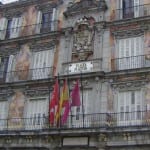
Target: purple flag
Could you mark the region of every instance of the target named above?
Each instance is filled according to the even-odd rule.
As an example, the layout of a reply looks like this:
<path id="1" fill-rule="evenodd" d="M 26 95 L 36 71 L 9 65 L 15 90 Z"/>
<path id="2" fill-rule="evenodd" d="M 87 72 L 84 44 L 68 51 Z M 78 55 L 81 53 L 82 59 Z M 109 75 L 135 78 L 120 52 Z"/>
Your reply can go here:
<path id="1" fill-rule="evenodd" d="M 79 82 L 78 79 L 71 93 L 71 97 L 72 101 L 71 106 L 80 106 L 81 105 L 80 98 L 80 91 L 79 86 Z"/>

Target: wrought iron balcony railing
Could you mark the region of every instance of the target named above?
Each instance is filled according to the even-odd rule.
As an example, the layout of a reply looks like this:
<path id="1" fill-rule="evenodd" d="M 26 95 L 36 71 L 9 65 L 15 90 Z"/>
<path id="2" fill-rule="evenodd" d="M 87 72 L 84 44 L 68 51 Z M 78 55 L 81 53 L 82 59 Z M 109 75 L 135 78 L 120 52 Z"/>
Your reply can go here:
<path id="1" fill-rule="evenodd" d="M 21 81 L 34 80 L 46 79 L 52 77 L 53 69 L 53 67 L 46 67 L 44 68 L 39 68 L 26 70 L 22 70 L 7 72 L 1 71 L 0 74 L 0 82 L 17 82 Z"/>
<path id="2" fill-rule="evenodd" d="M 0 36 L 1 34 L 0 40 L 12 39 L 15 38 L 29 36 L 37 34 L 41 34 L 50 32 L 57 31 L 58 29 L 58 20 L 54 20 L 56 21 L 46 22 L 45 22 L 38 24 L 33 24 L 25 26 L 21 26 L 14 28 L 8 28 L 4 30 L 0 30 Z"/>
<path id="3" fill-rule="evenodd" d="M 135 56 L 127 57 L 112 59 L 111 62 L 112 69 L 113 71 L 120 70 L 134 69 L 141 68 L 150 67 L 150 55 L 138 55 L 140 56 Z"/>
<path id="4" fill-rule="evenodd" d="M 63 63 L 62 72 L 62 73 L 67 75 L 69 74 L 73 74 L 86 73 L 95 72 L 102 71 L 102 59 L 95 59 L 91 60 L 77 62 L 73 62 Z"/>
<path id="5" fill-rule="evenodd" d="M 45 116 L 41 117 L 38 114 L 36 117 L 24 118 L 18 118 L 0 119 L 0 131 L 11 130 L 22 130 L 26 131 L 31 130 L 44 130 L 52 129 L 57 130 L 57 128 L 61 129 L 80 128 L 107 128 L 112 127 L 110 128 L 116 127 L 120 127 L 120 128 L 124 127 L 128 128 L 133 127 L 145 127 L 150 128 L 150 111 L 146 110 L 148 111 L 138 111 L 130 112 L 110 113 L 90 114 L 82 114 L 69 116 L 68 122 L 66 124 L 57 126 L 51 126 L 48 117 Z"/>
<path id="6" fill-rule="evenodd" d="M 114 10 L 115 16 L 115 20 L 125 19 L 134 18 L 148 16 L 150 15 L 150 4 L 145 4 L 147 5 L 139 5 L 135 6 L 122 9 L 120 9 Z"/>

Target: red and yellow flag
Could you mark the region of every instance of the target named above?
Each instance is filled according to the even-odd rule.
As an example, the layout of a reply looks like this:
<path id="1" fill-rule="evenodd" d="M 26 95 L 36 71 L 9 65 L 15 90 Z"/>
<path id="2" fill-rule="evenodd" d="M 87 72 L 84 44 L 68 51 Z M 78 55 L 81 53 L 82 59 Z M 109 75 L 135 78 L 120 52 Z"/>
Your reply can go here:
<path id="1" fill-rule="evenodd" d="M 58 126 L 60 121 L 62 111 L 64 106 L 66 106 L 66 103 L 70 102 L 69 101 L 69 89 L 68 91 L 67 81 L 65 80 L 62 90 L 60 98 L 59 104 L 57 108 L 56 117 L 55 115 L 56 123 Z"/>

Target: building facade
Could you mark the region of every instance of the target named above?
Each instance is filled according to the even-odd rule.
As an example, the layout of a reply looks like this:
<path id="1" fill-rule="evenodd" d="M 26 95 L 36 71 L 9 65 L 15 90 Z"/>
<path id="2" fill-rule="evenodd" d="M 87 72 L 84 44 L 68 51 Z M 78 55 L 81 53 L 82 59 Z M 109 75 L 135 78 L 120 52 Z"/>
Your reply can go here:
<path id="1" fill-rule="evenodd" d="M 48 0 L 22 0 L 0 6 L 0 150 L 67 150 L 71 149 L 80 150 L 149 150 L 150 146 L 150 44 L 150 5 L 149 0 Z M 69 90 L 71 91 L 76 81 L 79 79 L 81 106 L 77 107 L 72 107 L 67 122 L 63 125 L 55 126 L 51 126 L 49 119 L 49 106 L 56 77 L 58 79 L 61 91 L 65 78 L 68 82 Z"/>

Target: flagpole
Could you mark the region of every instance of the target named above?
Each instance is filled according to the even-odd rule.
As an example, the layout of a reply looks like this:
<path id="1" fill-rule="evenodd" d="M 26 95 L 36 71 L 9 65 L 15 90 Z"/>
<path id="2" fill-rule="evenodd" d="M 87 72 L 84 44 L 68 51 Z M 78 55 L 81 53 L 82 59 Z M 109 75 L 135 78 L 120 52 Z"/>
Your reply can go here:
<path id="1" fill-rule="evenodd" d="M 50 95 L 51 93 L 50 88 L 50 84 L 49 87 L 49 112 L 48 119 L 49 125 L 48 125 L 50 129 L 50 125 L 51 127 L 50 122 L 51 124 L 50 120 Z"/>
<path id="2" fill-rule="evenodd" d="M 59 86 L 59 94 L 58 95 L 59 96 L 58 99 L 59 101 L 58 101 L 58 106 L 57 107 L 59 107 L 59 102 L 60 102 L 60 93 L 62 93 L 60 92 L 60 86 Z M 56 124 L 57 127 L 60 127 L 60 118 L 59 117 L 58 124 Z M 60 78 L 59 78 L 59 72 L 57 76 L 58 76 L 58 83 L 60 85 Z M 57 108 L 57 109 L 59 109 Z M 60 116 L 59 116 L 60 117 Z"/>
<path id="3" fill-rule="evenodd" d="M 71 103 L 69 99 L 69 104 L 71 116 L 71 127 L 72 125 L 72 114 Z M 70 82 L 68 78 L 67 79 L 68 86 L 69 94 L 70 96 Z"/>
<path id="4" fill-rule="evenodd" d="M 84 117 L 84 111 L 83 98 L 83 90 L 82 77 L 82 71 L 80 74 L 81 87 L 82 97 L 82 101 L 81 99 L 82 103 L 82 109 L 83 121 L 83 128 L 84 126 L 84 119 L 85 115 Z"/>

